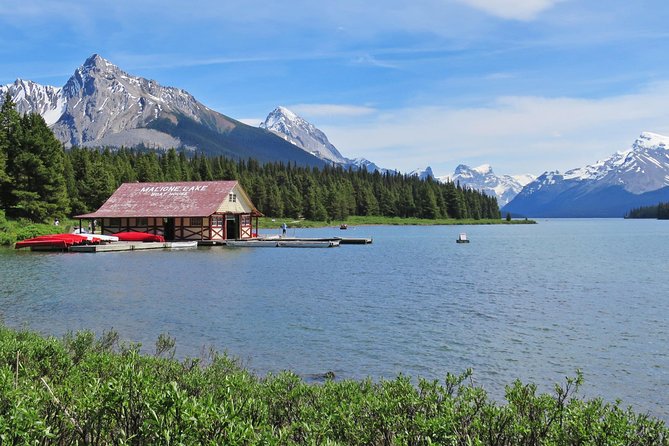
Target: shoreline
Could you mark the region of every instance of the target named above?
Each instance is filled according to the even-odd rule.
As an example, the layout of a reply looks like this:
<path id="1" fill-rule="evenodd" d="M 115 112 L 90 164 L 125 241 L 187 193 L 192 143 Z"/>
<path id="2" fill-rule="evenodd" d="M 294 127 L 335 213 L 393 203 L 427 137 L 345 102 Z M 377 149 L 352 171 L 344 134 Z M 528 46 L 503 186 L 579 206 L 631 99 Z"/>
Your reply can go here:
<path id="1" fill-rule="evenodd" d="M 259 219 L 259 229 L 275 229 L 284 223 L 293 228 L 314 228 L 339 227 L 342 223 L 350 226 L 380 226 L 384 225 L 391 226 L 469 226 L 492 225 L 514 225 L 537 224 L 537 221 L 528 219 L 519 219 L 508 221 L 504 219 L 425 219 L 393 217 L 378 217 L 374 216 L 368 217 L 353 216 L 341 221 L 326 221 L 300 220 L 281 218 L 263 217 Z"/>

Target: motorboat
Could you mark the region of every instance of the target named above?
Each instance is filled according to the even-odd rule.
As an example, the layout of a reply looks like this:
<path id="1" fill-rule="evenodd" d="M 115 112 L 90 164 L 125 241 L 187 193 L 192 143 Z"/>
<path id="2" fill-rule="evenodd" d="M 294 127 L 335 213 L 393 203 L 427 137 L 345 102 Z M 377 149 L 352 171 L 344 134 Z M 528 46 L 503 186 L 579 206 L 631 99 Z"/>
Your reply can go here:
<path id="1" fill-rule="evenodd" d="M 469 243 L 470 241 L 468 238 L 466 233 L 460 233 L 458 236 L 457 240 L 456 238 L 456 243 Z"/>

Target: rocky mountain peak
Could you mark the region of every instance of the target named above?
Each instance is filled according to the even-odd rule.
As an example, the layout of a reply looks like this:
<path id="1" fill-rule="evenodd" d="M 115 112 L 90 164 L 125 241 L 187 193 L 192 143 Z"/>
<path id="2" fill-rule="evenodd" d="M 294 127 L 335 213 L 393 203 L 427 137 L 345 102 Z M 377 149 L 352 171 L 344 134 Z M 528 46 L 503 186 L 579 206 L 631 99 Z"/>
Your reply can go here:
<path id="1" fill-rule="evenodd" d="M 342 156 L 335 146 L 331 144 L 324 132 L 319 129 L 295 113 L 283 106 L 277 106 L 260 125 L 261 128 L 271 131 L 291 143 L 316 156 L 321 159 L 339 164 L 346 164 L 349 160 Z"/>

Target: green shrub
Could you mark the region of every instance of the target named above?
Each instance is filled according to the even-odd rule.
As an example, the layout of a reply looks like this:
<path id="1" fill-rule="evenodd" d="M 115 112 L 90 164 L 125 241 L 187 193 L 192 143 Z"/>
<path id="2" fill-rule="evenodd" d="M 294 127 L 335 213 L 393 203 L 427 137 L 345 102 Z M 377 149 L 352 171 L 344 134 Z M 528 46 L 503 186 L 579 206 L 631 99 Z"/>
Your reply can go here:
<path id="1" fill-rule="evenodd" d="M 584 382 L 580 373 L 548 393 L 538 393 L 536 385 L 516 381 L 506 388 L 506 403 L 493 402 L 482 388 L 473 385 L 470 370 L 458 376 L 448 374 L 444 382 L 412 379 L 402 375 L 392 380 L 336 381 L 330 376 L 321 384 L 307 384 L 291 371 L 260 378 L 249 372 L 235 359 L 212 351 L 207 357 L 177 361 L 171 358 L 175 340 L 166 335 L 160 336 L 155 356 L 142 356 L 137 345 L 119 345 L 116 332 L 104 333 L 99 339 L 90 331 L 67 334 L 62 341 L 0 326 L 0 444 L 213 444 L 434 445 L 669 445 L 669 431 L 663 421 L 622 408 L 620 403 L 604 403 L 601 399 L 583 400 L 575 396 Z"/>

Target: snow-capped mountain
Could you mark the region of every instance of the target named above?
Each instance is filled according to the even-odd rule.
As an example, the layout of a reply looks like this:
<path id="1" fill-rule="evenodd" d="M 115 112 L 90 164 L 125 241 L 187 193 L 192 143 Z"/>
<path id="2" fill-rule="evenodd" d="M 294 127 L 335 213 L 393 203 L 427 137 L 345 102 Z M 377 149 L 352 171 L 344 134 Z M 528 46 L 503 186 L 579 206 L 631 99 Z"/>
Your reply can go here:
<path id="1" fill-rule="evenodd" d="M 2 92 L 9 91 L 20 112 L 39 112 L 51 127 L 56 137 L 67 146 L 136 146 L 141 144 L 147 147 L 165 149 L 172 147 L 196 149 L 214 155 L 224 155 L 243 159 L 254 158 L 260 161 L 292 161 L 301 165 L 322 166 L 324 162 L 278 137 L 273 133 L 244 124 L 208 108 L 183 89 L 161 86 L 155 81 L 130 75 L 98 55 L 93 55 L 79 67 L 62 88 L 48 87 L 28 81 L 19 80 L 2 88 Z"/>
<path id="2" fill-rule="evenodd" d="M 424 169 L 418 168 L 408 173 L 409 176 L 418 176 L 421 180 L 425 180 L 428 178 L 435 178 L 434 174 L 430 166 L 428 166 Z"/>
<path id="3" fill-rule="evenodd" d="M 337 164 L 345 164 L 349 161 L 342 156 L 335 146 L 331 144 L 326 135 L 312 124 L 296 114 L 284 107 L 279 106 L 268 115 L 264 122 L 260 124 L 260 127 L 271 131 L 295 145 L 316 156 L 321 159 L 333 162 Z"/>
<path id="4" fill-rule="evenodd" d="M 348 159 L 347 158 L 348 162 L 343 166 L 346 168 L 350 166 L 355 170 L 358 169 L 364 169 L 369 172 L 373 172 L 378 171 L 381 173 L 392 172 L 390 173 L 396 172 L 389 169 L 383 168 L 380 167 L 371 161 L 364 158 L 358 157 L 360 158 Z"/>
<path id="5" fill-rule="evenodd" d="M 534 180 L 534 176 L 529 174 L 515 175 L 505 175 L 499 176 L 494 173 L 491 166 L 487 164 L 472 168 L 462 164 L 457 166 L 453 174 L 449 176 L 439 177 L 438 179 L 443 182 L 447 181 L 458 182 L 463 186 L 482 191 L 487 195 L 496 197 L 500 206 L 506 205 L 522 190 L 525 185 Z"/>
<path id="6" fill-rule="evenodd" d="M 570 170 L 562 174 L 558 171 L 546 172 L 525 187 L 502 211 L 514 214 L 541 217 L 622 217 L 631 209 L 639 206 L 654 205 L 661 201 L 669 201 L 669 137 L 645 131 L 632 145 L 630 149 L 617 153 L 606 159 L 587 166 Z"/>
<path id="7" fill-rule="evenodd" d="M 365 169 L 371 172 L 378 170 L 382 173 L 387 170 L 379 167 L 374 163 L 363 158 L 350 159 L 343 156 L 328 139 L 325 133 L 303 118 L 285 107 L 279 106 L 270 113 L 260 127 L 270 131 L 307 152 L 329 163 L 343 166 L 344 168 Z"/>

